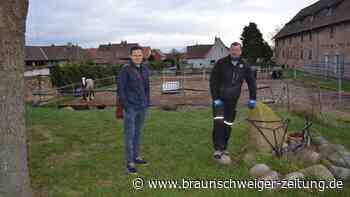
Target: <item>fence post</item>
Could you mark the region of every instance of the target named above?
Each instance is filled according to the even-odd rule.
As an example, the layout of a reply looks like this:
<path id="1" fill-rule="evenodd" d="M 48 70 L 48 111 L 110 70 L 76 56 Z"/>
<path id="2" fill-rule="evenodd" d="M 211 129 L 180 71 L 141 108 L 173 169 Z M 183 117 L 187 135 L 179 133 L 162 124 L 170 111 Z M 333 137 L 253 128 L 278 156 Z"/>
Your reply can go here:
<path id="1" fill-rule="evenodd" d="M 206 75 L 205 69 L 203 69 L 202 75 L 202 79 L 204 82 L 206 78 L 205 73 Z"/>
<path id="2" fill-rule="evenodd" d="M 290 93 L 289 84 L 288 80 L 286 84 L 287 86 L 287 107 L 289 113 L 290 111 Z"/>
<path id="3" fill-rule="evenodd" d="M 319 81 L 318 83 L 318 100 L 320 113 L 322 114 L 322 104 L 321 93 L 321 89 Z"/>
<path id="4" fill-rule="evenodd" d="M 338 87 L 338 99 L 339 105 L 342 101 L 342 74 L 341 65 L 338 61 L 336 66 L 337 68 Z"/>
<path id="5" fill-rule="evenodd" d="M 293 76 L 294 80 L 296 80 L 297 76 L 295 65 L 293 65 L 293 70 L 294 78 Z"/>

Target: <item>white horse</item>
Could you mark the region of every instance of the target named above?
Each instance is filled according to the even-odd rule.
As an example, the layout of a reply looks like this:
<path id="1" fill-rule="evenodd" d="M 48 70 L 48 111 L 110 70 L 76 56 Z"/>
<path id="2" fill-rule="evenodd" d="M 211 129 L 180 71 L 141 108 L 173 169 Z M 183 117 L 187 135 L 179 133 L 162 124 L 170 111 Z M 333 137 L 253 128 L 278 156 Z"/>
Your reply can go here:
<path id="1" fill-rule="evenodd" d="M 82 90 L 83 100 L 88 100 L 86 101 L 93 100 L 95 96 L 94 85 L 94 80 L 90 78 L 88 78 L 82 77 Z"/>

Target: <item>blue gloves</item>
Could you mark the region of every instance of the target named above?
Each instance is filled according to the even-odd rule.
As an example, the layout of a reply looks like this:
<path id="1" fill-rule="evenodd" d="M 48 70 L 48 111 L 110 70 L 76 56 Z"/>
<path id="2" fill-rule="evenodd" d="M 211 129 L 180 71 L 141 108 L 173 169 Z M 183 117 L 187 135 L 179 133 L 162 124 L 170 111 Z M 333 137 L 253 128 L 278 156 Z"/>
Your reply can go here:
<path id="1" fill-rule="evenodd" d="M 253 109 L 256 107 L 256 100 L 249 100 L 248 104 L 248 108 Z"/>
<path id="2" fill-rule="evenodd" d="M 221 107 L 223 105 L 223 101 L 219 99 L 217 99 L 213 101 L 214 107 Z"/>

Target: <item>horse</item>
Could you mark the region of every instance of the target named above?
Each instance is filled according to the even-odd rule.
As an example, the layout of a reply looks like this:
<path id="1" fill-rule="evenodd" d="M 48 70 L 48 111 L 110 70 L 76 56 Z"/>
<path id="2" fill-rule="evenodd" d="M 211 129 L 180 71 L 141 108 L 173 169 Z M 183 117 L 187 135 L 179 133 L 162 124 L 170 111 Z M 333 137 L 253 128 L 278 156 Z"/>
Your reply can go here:
<path id="1" fill-rule="evenodd" d="M 87 101 L 92 100 L 93 100 L 95 96 L 94 85 L 94 80 L 90 78 L 88 78 L 82 77 L 82 82 L 81 80 L 82 86 L 82 90 L 83 100 Z"/>

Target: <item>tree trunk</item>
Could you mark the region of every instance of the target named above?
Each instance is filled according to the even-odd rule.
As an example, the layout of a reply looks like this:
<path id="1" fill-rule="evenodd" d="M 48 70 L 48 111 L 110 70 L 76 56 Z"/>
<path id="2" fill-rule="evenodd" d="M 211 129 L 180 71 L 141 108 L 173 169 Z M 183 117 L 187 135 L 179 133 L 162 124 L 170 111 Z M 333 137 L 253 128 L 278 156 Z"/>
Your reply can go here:
<path id="1" fill-rule="evenodd" d="M 24 99 L 24 55 L 25 33 L 26 20 L 28 7 L 28 0 L 1 0 L 0 7 L 0 197 L 31 197 L 32 194 L 27 164 L 27 152 L 24 115 L 25 110 Z"/>

